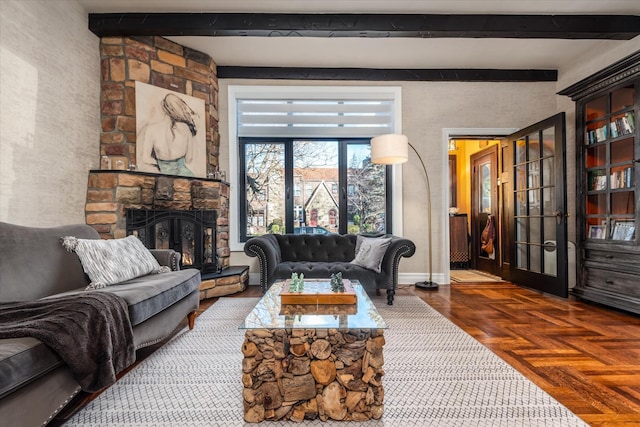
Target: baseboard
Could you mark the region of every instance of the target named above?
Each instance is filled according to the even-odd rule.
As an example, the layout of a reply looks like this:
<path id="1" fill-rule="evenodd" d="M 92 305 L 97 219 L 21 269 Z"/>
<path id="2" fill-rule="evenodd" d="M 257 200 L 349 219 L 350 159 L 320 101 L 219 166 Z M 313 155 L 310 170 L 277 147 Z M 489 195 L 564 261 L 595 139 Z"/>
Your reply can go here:
<path id="1" fill-rule="evenodd" d="M 249 273 L 249 285 L 252 286 L 260 286 L 260 273 Z"/>
<path id="2" fill-rule="evenodd" d="M 425 281 L 429 279 L 429 275 L 425 273 L 400 273 L 398 276 L 398 284 L 413 284 L 420 281 Z M 260 273 L 249 273 L 249 285 L 260 286 Z M 432 280 L 441 285 L 448 284 L 450 283 L 445 283 L 444 274 L 440 273 L 432 274 Z"/>

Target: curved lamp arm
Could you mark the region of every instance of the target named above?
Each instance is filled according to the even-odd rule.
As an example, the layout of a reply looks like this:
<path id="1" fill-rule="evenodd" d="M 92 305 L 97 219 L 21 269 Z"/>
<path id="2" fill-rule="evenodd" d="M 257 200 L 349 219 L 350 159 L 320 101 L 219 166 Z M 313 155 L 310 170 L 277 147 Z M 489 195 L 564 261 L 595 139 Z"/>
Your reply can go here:
<path id="1" fill-rule="evenodd" d="M 429 280 L 424 282 L 416 282 L 416 287 L 424 289 L 438 289 L 438 284 L 432 281 L 432 229 L 431 206 L 431 191 L 428 173 L 425 165 L 420 155 L 413 145 L 408 142 L 408 138 L 404 135 L 396 134 L 387 134 L 374 137 L 371 140 L 371 159 L 373 163 L 384 164 L 394 164 L 408 162 L 408 146 L 414 151 L 418 158 L 422 167 L 426 179 L 427 193 L 428 239 L 428 252 L 429 256 L 428 260 L 429 276 Z"/>
<path id="2" fill-rule="evenodd" d="M 428 281 L 415 283 L 417 287 L 430 288 L 430 289 L 437 288 L 439 285 L 432 280 L 432 227 L 431 204 L 431 196 L 430 183 L 428 173 L 424 163 L 419 153 L 411 143 L 407 142 L 408 146 L 412 149 L 418 158 L 422 167 L 426 179 L 427 199 L 427 207 L 428 225 L 427 223 L 428 231 L 428 245 L 429 277 Z"/>

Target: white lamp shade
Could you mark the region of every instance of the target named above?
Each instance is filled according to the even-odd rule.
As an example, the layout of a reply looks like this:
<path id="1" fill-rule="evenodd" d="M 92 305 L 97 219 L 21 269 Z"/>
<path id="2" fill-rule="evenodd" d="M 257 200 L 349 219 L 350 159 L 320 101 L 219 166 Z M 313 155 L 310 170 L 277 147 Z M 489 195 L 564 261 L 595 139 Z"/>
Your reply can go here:
<path id="1" fill-rule="evenodd" d="M 408 162 L 408 140 L 407 136 L 399 134 L 386 134 L 372 138 L 370 142 L 371 144 L 371 162 L 379 164 L 393 164 Z"/>

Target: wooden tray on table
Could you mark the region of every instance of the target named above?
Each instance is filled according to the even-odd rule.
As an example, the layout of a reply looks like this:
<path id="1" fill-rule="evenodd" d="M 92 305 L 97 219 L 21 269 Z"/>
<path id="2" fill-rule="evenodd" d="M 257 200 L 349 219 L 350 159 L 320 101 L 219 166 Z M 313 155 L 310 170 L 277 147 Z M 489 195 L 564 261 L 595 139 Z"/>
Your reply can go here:
<path id="1" fill-rule="evenodd" d="M 298 304 L 305 305 L 337 305 L 356 304 L 357 300 L 356 294 L 348 279 L 343 279 L 343 283 L 345 288 L 345 292 L 333 292 L 331 289 L 330 279 L 308 279 L 304 281 L 304 292 L 289 292 L 289 286 L 292 280 L 288 279 L 282 282 L 282 288 L 280 294 L 282 305 Z"/>

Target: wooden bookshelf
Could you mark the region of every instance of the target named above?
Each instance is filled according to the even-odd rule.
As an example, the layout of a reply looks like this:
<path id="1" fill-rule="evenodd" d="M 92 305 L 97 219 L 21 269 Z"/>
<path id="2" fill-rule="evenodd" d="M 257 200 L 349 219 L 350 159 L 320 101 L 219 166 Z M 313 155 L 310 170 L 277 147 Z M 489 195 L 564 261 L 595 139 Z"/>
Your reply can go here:
<path id="1" fill-rule="evenodd" d="M 640 314 L 640 232 L 636 229 L 640 224 L 640 210 L 638 168 L 640 157 L 640 133 L 638 119 L 640 108 L 640 53 L 637 53 L 559 93 L 571 96 L 576 103 L 577 211 L 577 238 L 579 243 L 577 284 L 573 291 L 578 297 Z"/>

